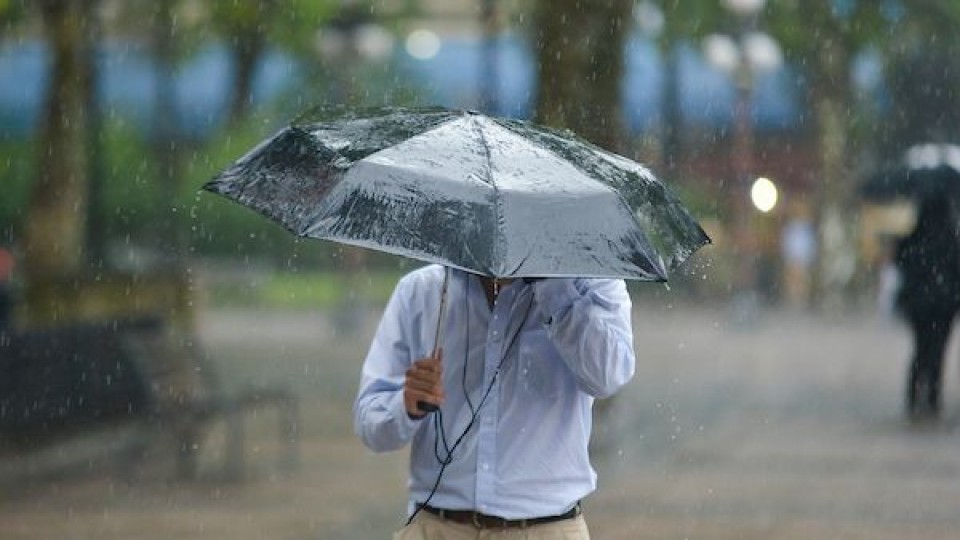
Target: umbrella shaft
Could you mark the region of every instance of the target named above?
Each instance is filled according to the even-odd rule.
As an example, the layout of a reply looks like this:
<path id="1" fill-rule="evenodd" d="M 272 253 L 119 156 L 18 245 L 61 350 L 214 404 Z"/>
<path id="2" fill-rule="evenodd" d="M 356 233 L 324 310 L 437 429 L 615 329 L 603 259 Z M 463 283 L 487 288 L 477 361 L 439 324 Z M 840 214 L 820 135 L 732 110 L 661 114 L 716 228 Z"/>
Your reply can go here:
<path id="1" fill-rule="evenodd" d="M 446 266 L 442 289 L 436 330 L 435 333 L 435 341 L 432 355 L 435 359 L 439 355 L 443 337 L 443 331 L 445 327 L 445 317 L 447 302 L 447 294 L 450 275 L 450 268 Z M 417 406 L 420 410 L 428 413 L 437 411 L 439 409 L 436 405 L 422 401 L 418 401 Z"/>
<path id="2" fill-rule="evenodd" d="M 446 266 L 444 280 L 442 286 L 435 337 L 433 352 L 433 356 L 437 357 L 440 353 L 445 325 L 445 317 L 447 305 L 448 287 L 450 276 L 450 269 Z"/>

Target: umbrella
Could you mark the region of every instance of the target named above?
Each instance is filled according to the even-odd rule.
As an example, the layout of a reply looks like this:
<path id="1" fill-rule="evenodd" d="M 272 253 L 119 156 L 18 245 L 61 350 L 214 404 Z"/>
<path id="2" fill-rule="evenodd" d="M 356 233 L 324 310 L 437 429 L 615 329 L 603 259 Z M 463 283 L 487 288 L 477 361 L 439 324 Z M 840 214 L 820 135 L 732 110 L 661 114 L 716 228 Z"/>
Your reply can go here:
<path id="1" fill-rule="evenodd" d="M 325 105 L 308 111 L 225 169 L 203 187 L 264 214 L 295 234 L 383 251 L 495 278 L 544 277 L 613 277 L 659 281 L 710 240 L 678 198 L 641 164 L 603 150 L 567 131 L 559 131 L 520 121 L 443 108 L 352 108 Z"/>
<path id="2" fill-rule="evenodd" d="M 881 202 L 888 202 L 899 198 L 916 199 L 941 196 L 960 196 L 960 146 L 949 144 L 926 143 L 912 146 L 905 152 L 901 161 L 874 174 L 861 185 L 860 192 L 865 199 Z"/>

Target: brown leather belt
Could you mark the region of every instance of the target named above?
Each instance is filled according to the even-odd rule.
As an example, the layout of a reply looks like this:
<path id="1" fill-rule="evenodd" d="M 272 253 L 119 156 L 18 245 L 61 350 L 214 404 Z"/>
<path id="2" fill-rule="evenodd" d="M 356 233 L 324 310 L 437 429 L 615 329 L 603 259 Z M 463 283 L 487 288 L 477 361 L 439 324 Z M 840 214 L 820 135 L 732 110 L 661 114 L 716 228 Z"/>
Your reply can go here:
<path id="1" fill-rule="evenodd" d="M 512 520 L 468 510 L 450 510 L 437 508 L 426 505 L 419 506 L 427 512 L 446 520 L 452 521 L 459 524 L 471 525 L 478 529 L 492 529 L 523 528 L 570 519 L 574 518 L 582 513 L 579 502 L 569 511 L 564 514 L 526 519 Z"/>

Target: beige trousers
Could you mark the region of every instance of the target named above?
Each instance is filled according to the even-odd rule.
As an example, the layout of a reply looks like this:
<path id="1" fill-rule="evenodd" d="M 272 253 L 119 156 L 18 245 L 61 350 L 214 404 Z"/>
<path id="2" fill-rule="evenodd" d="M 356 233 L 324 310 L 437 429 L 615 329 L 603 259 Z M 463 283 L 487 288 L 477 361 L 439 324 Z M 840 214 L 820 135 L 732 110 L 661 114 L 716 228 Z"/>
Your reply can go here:
<path id="1" fill-rule="evenodd" d="M 448 521 L 427 512 L 420 512 L 411 523 L 393 535 L 393 540 L 589 540 L 588 528 L 582 514 L 570 519 L 523 528 L 505 529 L 478 529 L 473 526 Z"/>

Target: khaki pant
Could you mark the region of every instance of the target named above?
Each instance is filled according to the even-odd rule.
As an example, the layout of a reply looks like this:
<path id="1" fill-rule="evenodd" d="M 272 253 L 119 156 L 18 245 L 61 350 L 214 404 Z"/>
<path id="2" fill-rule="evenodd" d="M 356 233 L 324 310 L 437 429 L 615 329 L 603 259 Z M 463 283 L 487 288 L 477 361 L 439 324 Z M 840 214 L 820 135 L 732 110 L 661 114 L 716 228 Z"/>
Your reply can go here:
<path id="1" fill-rule="evenodd" d="M 455 523 L 426 512 L 420 512 L 411 523 L 393 535 L 393 540 L 589 540 L 588 528 L 582 514 L 570 519 L 523 528 L 503 529 L 478 529 L 471 525 Z"/>

